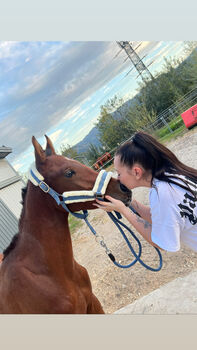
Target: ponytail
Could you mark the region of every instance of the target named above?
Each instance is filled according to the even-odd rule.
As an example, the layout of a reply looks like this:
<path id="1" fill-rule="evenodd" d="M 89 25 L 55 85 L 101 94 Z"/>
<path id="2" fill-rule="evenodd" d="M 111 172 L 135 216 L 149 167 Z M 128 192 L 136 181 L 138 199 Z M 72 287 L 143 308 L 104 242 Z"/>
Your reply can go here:
<path id="1" fill-rule="evenodd" d="M 197 170 L 193 168 L 187 166 L 178 160 L 174 153 L 172 152 L 166 147 L 160 143 L 152 136 L 144 132 L 141 131 L 136 133 L 133 137 L 131 141 L 127 141 L 118 148 L 116 155 L 120 155 L 120 161 L 129 167 L 132 167 L 136 163 L 141 164 L 145 171 L 149 171 L 152 176 L 151 184 L 154 178 L 170 183 L 173 183 L 187 190 L 189 189 L 187 179 L 197 184 Z M 173 180 L 174 179 L 180 179 L 177 175 L 183 175 L 186 179 L 181 179 L 185 185 L 183 185 Z M 194 193 L 196 197 L 197 193 Z"/>

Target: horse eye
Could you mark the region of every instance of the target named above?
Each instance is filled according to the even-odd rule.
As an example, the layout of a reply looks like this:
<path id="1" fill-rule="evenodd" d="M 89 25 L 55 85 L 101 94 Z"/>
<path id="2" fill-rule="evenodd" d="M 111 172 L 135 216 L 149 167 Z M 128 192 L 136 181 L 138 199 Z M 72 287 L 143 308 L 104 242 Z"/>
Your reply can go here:
<path id="1" fill-rule="evenodd" d="M 65 172 L 65 176 L 68 178 L 72 177 L 73 173 L 74 174 L 76 173 L 74 171 L 69 169 L 70 170 L 68 170 Z"/>

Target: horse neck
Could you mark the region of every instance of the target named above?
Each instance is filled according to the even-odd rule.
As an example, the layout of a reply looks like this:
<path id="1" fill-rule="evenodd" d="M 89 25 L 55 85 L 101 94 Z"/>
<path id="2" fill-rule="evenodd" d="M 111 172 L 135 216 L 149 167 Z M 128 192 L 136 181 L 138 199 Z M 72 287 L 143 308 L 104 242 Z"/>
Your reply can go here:
<path id="1" fill-rule="evenodd" d="M 66 265 L 70 264 L 73 265 L 73 254 L 72 243 L 68 223 L 68 213 L 60 210 L 55 204 L 55 200 L 35 186 L 29 183 L 25 202 L 25 206 L 21 220 L 21 231 L 20 233 L 23 238 L 22 241 L 30 241 L 41 246 L 41 251 L 50 259 L 55 260 L 56 265 L 58 265 L 58 260 L 66 260 Z M 35 248 L 36 254 L 39 251 Z"/>

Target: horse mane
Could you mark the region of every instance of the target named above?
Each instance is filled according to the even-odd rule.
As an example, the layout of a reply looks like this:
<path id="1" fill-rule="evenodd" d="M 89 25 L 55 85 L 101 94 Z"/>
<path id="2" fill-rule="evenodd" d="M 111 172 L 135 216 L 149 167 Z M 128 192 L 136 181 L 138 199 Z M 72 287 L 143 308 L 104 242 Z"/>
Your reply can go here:
<path id="1" fill-rule="evenodd" d="M 26 194 L 27 192 L 27 185 L 21 189 L 22 195 L 22 199 L 21 204 L 24 206 Z"/>
<path id="2" fill-rule="evenodd" d="M 2 259 L 3 261 L 16 246 L 19 238 L 19 233 L 16 233 L 12 238 L 12 239 L 8 246 L 4 249 L 3 254 L 3 259 Z M 20 202 L 23 206 L 22 211 L 23 212 L 25 200 L 27 192 L 27 186 L 26 186 L 21 189 L 22 201 Z"/>
<path id="3" fill-rule="evenodd" d="M 19 233 L 18 233 L 13 236 L 11 241 L 7 248 L 4 249 L 3 254 L 3 259 L 2 259 L 3 261 L 16 246 L 18 241 L 19 235 Z"/>

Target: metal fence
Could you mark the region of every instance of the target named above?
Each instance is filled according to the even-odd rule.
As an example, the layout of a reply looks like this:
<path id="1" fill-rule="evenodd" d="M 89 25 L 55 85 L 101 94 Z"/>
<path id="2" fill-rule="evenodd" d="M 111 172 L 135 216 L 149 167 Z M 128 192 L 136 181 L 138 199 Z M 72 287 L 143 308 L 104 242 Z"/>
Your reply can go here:
<path id="1" fill-rule="evenodd" d="M 189 92 L 179 99 L 173 104 L 171 105 L 165 110 L 156 117 L 156 121 L 153 123 L 145 126 L 143 129 L 150 130 L 156 130 L 160 129 L 165 126 L 168 128 L 169 132 L 173 133 L 174 132 L 171 128 L 169 123 L 177 118 L 179 115 L 192 106 L 197 103 L 197 88 L 195 88 Z"/>
<path id="2" fill-rule="evenodd" d="M 156 119 L 153 123 L 145 125 L 142 129 L 142 130 L 147 132 L 151 134 L 153 134 L 157 131 L 162 130 L 164 127 L 168 129 L 169 133 L 173 134 L 176 130 L 177 129 L 173 130 L 170 124 L 173 120 L 175 121 L 179 115 L 194 105 L 197 104 L 197 87 L 192 90 L 179 99 L 173 104 L 171 105 L 161 113 L 157 115 Z M 101 165 L 99 170 L 108 166 L 112 163 L 116 149 L 120 146 L 119 142 L 116 147 L 109 151 L 111 155 L 111 159 L 106 162 L 102 167 Z M 133 135 L 128 139 L 125 139 L 121 144 L 127 141 L 132 139 Z M 93 165 L 90 166 L 93 167 Z"/>

